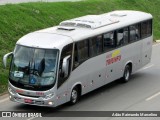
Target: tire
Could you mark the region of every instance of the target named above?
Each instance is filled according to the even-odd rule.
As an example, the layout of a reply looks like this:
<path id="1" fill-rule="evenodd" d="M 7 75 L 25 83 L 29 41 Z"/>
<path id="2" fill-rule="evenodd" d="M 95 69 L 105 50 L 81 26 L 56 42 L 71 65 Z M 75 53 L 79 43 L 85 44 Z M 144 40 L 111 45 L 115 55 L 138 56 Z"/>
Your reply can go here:
<path id="1" fill-rule="evenodd" d="M 129 81 L 131 74 L 131 67 L 128 65 L 126 65 L 124 71 L 123 77 L 121 79 L 122 82 L 125 83 Z"/>
<path id="2" fill-rule="evenodd" d="M 77 87 L 74 87 L 72 90 L 70 100 L 70 105 L 72 105 L 76 104 L 79 99 L 80 96 L 79 91 Z"/>

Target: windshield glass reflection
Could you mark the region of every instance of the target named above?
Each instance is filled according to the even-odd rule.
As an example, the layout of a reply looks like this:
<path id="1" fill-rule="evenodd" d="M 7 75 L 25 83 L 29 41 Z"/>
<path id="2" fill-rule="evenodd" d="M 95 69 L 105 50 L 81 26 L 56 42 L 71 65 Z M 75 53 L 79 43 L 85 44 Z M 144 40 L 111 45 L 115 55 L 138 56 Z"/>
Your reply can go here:
<path id="1" fill-rule="evenodd" d="M 18 45 L 17 45 L 15 49 L 14 56 L 12 60 L 11 68 L 10 73 L 10 79 L 18 84 L 26 85 L 39 86 L 53 85 L 55 82 L 56 73 L 57 67 L 58 54 L 58 50 L 44 49 L 31 48 Z"/>

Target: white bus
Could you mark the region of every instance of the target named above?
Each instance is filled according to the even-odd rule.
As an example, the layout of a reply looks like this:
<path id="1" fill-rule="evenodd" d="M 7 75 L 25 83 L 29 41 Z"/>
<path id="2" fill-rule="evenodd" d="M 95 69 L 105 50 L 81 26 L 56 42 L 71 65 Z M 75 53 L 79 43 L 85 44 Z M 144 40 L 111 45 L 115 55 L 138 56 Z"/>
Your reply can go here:
<path id="1" fill-rule="evenodd" d="M 57 26 L 33 32 L 24 36 L 17 41 L 14 51 L 3 56 L 3 62 L 6 67 L 7 59 L 10 55 L 11 59 L 9 74 L 9 83 L 8 88 L 10 96 L 10 100 L 13 101 L 26 104 L 42 106 L 50 106 L 55 107 L 64 103 L 69 102 L 74 105 L 81 96 L 89 92 L 115 80 L 119 79 L 126 83 L 129 79 L 131 74 L 150 62 L 151 58 L 153 36 L 152 35 L 152 16 L 151 14 L 138 11 L 133 11 L 124 10 L 120 11 L 114 11 L 99 15 L 89 15 L 64 21 Z"/>

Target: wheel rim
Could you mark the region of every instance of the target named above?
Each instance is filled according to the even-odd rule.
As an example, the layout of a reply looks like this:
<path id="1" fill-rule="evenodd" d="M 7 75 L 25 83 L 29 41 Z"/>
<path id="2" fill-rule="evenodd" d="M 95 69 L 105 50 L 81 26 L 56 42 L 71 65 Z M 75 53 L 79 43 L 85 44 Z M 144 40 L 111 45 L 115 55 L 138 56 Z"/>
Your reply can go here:
<path id="1" fill-rule="evenodd" d="M 76 90 L 73 90 L 71 95 L 72 97 L 72 101 L 74 104 L 77 100 L 78 94 Z"/>
<path id="2" fill-rule="evenodd" d="M 128 81 L 129 80 L 130 72 L 128 67 L 126 67 L 125 74 L 125 80 Z"/>

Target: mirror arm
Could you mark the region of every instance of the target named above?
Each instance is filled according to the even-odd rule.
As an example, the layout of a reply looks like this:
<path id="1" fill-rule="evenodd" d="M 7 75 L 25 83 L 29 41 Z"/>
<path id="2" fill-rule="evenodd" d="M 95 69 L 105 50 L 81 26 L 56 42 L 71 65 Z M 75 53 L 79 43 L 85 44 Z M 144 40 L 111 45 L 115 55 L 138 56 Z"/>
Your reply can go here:
<path id="1" fill-rule="evenodd" d="M 11 52 L 6 54 L 5 54 L 3 58 L 3 63 L 5 69 L 7 66 L 7 60 L 9 56 L 13 55 L 13 52 Z"/>

